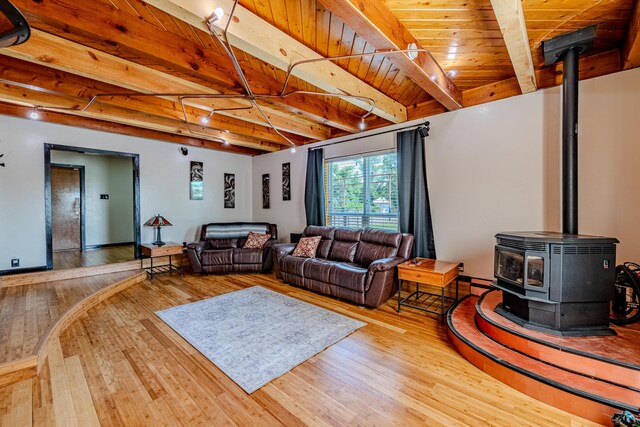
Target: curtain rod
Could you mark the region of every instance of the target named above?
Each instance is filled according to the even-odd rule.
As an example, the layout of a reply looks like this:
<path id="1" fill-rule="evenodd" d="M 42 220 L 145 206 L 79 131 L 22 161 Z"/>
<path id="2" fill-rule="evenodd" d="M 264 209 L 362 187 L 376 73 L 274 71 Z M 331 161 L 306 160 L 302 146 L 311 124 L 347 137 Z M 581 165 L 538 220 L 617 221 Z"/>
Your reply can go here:
<path id="1" fill-rule="evenodd" d="M 318 147 L 310 148 L 309 151 L 312 151 L 324 148 L 330 146 L 343 143 L 380 135 L 393 132 L 396 132 L 413 128 L 419 128 L 425 126 L 429 127 L 430 123 L 429 121 L 425 121 L 424 123 L 402 127 L 400 128 L 384 131 L 372 134 L 358 136 L 345 140 L 335 142 L 323 145 Z"/>

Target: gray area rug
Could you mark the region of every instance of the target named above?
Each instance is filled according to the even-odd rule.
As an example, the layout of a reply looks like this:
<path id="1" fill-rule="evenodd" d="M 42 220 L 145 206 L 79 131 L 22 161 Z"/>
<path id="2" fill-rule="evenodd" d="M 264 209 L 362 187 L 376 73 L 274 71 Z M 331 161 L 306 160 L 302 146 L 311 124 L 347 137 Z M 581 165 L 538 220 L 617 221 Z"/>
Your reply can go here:
<path id="1" fill-rule="evenodd" d="M 365 325 L 364 323 L 261 287 L 255 286 L 204 300 L 156 312 L 159 317 L 205 356 L 249 394 Z"/>

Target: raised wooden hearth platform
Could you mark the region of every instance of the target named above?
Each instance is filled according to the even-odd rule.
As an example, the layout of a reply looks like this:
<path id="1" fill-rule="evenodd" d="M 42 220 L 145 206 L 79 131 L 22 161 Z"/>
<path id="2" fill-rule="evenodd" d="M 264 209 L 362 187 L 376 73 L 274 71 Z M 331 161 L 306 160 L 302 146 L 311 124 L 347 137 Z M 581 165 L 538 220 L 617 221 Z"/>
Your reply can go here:
<path id="1" fill-rule="evenodd" d="M 526 329 L 494 312 L 495 307 L 502 301 L 501 292 L 495 289 L 479 296 L 471 295 L 463 299 L 449 312 L 447 320 L 449 340 L 459 353 L 474 365 L 500 381 L 532 397 L 556 407 L 602 424 L 611 424 L 611 415 L 623 409 L 637 414 L 640 410 L 640 327 L 614 327 L 617 336 L 595 337 L 560 337 Z"/>

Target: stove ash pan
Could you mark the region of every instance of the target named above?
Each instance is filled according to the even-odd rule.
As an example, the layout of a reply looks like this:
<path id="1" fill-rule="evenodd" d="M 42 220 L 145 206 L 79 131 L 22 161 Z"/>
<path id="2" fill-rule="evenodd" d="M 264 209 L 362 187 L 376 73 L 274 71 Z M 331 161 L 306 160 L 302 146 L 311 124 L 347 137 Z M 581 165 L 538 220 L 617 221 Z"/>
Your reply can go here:
<path id="1" fill-rule="evenodd" d="M 503 291 L 503 302 L 498 312 L 523 326 L 564 335 L 587 335 L 595 329 L 608 328 L 609 303 L 614 293 L 617 239 L 613 238 L 546 232 L 497 233 L 494 264 L 495 286 Z"/>

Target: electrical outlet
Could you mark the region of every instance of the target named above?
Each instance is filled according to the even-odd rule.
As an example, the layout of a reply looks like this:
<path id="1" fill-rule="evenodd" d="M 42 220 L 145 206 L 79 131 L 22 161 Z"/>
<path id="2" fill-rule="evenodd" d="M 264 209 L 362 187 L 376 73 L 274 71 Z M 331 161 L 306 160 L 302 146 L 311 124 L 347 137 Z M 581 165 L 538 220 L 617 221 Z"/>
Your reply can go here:
<path id="1" fill-rule="evenodd" d="M 459 263 L 458 270 L 460 272 L 464 272 L 464 263 Z"/>
<path id="2" fill-rule="evenodd" d="M 15 259 L 11 259 L 11 266 L 12 268 L 19 267 L 19 258 L 13 258 Z"/>

